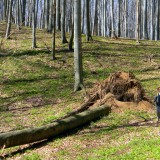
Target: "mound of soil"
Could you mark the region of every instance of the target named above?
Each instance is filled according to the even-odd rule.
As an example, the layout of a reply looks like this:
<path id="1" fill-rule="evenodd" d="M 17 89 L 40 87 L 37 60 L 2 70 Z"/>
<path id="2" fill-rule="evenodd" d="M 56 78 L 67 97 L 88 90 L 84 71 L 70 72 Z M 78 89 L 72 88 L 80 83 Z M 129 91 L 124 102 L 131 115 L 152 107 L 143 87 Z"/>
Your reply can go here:
<path id="1" fill-rule="evenodd" d="M 124 72 L 116 72 L 103 81 L 103 82 L 95 84 L 95 85 L 91 91 L 91 93 L 87 95 L 87 99 L 85 96 L 85 103 L 79 108 L 70 113 L 60 119 L 63 119 L 81 112 L 91 107 L 95 107 L 100 106 L 105 104 L 109 107 L 111 107 L 111 110 L 116 112 L 118 111 L 119 112 L 127 109 L 134 110 L 140 110 L 152 112 L 153 110 L 153 106 L 151 101 L 145 96 L 145 92 L 140 83 L 135 77 L 133 74 Z"/>
<path id="2" fill-rule="evenodd" d="M 110 76 L 101 83 L 96 84 L 93 88 L 90 94 L 88 99 L 87 99 L 86 103 L 88 103 L 88 107 L 93 106 L 101 105 L 105 104 L 112 107 L 112 109 L 117 108 L 125 108 L 143 110 L 149 111 L 153 108 L 152 104 L 149 100 L 145 95 L 145 92 L 142 86 L 138 80 L 137 80 L 133 74 L 124 72 L 116 72 Z"/>

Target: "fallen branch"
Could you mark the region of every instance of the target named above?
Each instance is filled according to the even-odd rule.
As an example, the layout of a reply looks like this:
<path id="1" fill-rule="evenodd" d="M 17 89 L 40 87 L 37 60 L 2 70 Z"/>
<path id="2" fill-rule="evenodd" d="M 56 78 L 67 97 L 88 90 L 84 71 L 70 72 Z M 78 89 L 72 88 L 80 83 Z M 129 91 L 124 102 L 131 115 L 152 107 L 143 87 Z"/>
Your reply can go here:
<path id="1" fill-rule="evenodd" d="M 61 134 L 71 130 L 75 128 L 83 125 L 97 119 L 98 118 L 102 116 L 110 114 L 111 108 L 104 105 L 102 106 L 96 108 L 90 109 L 75 115 L 53 123 L 39 127 L 31 129 L 25 129 L 17 131 L 13 131 L 5 133 L 0 134 L 0 148 L 3 148 L 5 145 L 5 148 L 7 148 L 20 145 L 31 143 L 47 139 Z"/>

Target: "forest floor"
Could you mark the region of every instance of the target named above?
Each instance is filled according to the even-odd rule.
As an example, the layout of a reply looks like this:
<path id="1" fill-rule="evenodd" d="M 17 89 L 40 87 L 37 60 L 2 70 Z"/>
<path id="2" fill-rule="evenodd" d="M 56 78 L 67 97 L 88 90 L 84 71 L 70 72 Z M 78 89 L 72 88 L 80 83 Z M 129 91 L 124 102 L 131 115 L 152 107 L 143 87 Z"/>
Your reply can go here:
<path id="1" fill-rule="evenodd" d="M 43 30 L 37 30 L 37 49 L 31 50 L 31 29 L 24 27 L 19 31 L 13 25 L 11 37 L 8 41 L 3 38 L 5 31 L 5 24 L 0 22 L 0 114 L 0 133 L 15 130 L 32 127 L 41 126 L 65 115 L 80 106 L 84 102 L 85 90 L 73 93 L 74 81 L 73 56 L 73 52 L 68 52 L 67 48 L 67 44 L 61 44 L 60 36 L 57 32 L 56 45 L 56 55 L 57 59 L 53 62 L 52 56 L 49 50 L 51 50 L 51 35 Z M 160 143 L 159 139 L 160 133 L 160 128 L 156 126 L 156 117 L 155 110 L 153 107 L 153 112 L 139 111 L 135 110 L 120 110 L 117 112 L 113 112 L 109 115 L 80 129 L 74 130 L 67 134 L 52 140 L 30 145 L 25 145 L 4 150 L 0 150 L 0 154 L 11 160 L 62 160 L 67 160 L 76 159 L 81 160 L 88 159 L 99 159 L 103 160 L 122 159 L 160 159 Z M 88 93 L 95 83 L 102 81 L 107 78 L 110 74 L 119 71 L 132 72 L 141 83 L 147 96 L 152 100 L 156 93 L 156 89 L 160 84 L 160 70 L 158 64 L 160 64 L 160 41 L 141 41 L 138 46 L 134 40 L 124 39 L 112 39 L 101 37 L 93 37 L 94 41 L 86 42 L 84 35 L 82 38 L 83 65 L 84 71 L 84 84 Z"/>

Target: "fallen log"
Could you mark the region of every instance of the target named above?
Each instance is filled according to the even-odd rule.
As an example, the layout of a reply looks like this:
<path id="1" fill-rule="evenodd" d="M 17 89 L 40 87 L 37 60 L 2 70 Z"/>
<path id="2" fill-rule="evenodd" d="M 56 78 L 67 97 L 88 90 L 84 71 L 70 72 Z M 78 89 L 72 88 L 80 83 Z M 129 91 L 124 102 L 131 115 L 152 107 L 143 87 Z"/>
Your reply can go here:
<path id="1" fill-rule="evenodd" d="M 4 148 L 3 147 L 7 148 L 20 145 L 36 142 L 43 140 L 60 135 L 61 134 L 81 126 L 94 120 L 95 120 L 100 117 L 109 114 L 111 110 L 111 108 L 105 105 L 101 106 L 96 108 L 90 109 L 75 115 L 58 121 L 50 124 L 35 128 L 29 129 L 25 129 L 17 131 L 13 131 L 5 133 L 0 134 L 0 148 Z"/>

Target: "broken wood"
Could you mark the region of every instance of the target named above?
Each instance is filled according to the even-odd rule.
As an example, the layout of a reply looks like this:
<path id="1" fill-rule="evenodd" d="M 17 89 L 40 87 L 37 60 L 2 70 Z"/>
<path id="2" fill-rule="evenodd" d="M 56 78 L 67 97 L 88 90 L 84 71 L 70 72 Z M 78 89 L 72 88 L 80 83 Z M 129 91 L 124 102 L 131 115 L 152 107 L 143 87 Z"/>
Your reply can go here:
<path id="1" fill-rule="evenodd" d="M 83 125 L 99 118 L 102 116 L 110 114 L 111 108 L 104 105 L 91 109 L 89 109 L 85 111 L 75 115 L 58 121 L 50 124 L 35 128 L 25 129 L 17 131 L 13 131 L 5 133 L 0 134 L 0 148 L 3 148 L 4 145 L 6 149 L 7 148 L 20 145 L 31 143 L 47 139 L 53 137 L 57 136 L 64 133 L 81 126 Z"/>

